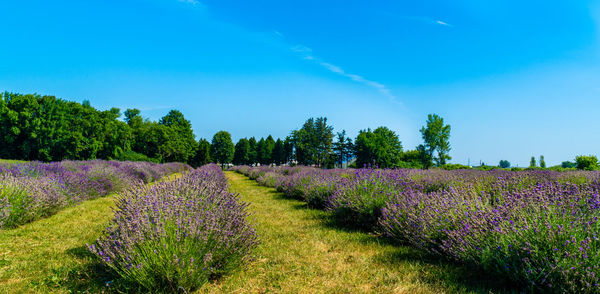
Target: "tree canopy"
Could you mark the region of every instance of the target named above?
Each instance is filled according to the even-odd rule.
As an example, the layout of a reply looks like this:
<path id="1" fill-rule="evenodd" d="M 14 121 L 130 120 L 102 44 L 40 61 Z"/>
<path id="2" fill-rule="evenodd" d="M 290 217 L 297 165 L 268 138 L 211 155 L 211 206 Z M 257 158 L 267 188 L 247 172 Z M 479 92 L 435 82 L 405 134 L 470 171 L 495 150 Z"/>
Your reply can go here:
<path id="1" fill-rule="evenodd" d="M 310 165 L 324 166 L 327 162 L 332 152 L 333 128 L 332 126 L 327 125 L 327 118 L 323 117 L 317 118 L 309 118 L 299 130 L 293 131 L 291 135 L 295 150 L 295 157 L 299 164 Z"/>
<path id="2" fill-rule="evenodd" d="M 234 155 L 234 150 L 235 148 L 229 133 L 225 131 L 218 131 L 213 137 L 211 145 L 210 152 L 211 159 L 223 166 L 232 162 Z"/>
<path id="3" fill-rule="evenodd" d="M 425 152 L 423 159 L 430 162 L 423 162 L 426 167 L 431 166 L 431 160 L 434 160 L 437 166 L 446 165 L 446 161 L 452 159 L 449 155 L 450 147 L 449 141 L 451 128 L 450 125 L 445 125 L 443 118 L 442 118 L 436 114 L 429 114 L 426 122 L 426 126 L 422 127 L 420 131 L 424 142 L 423 146 L 419 149 Z"/>
<path id="4" fill-rule="evenodd" d="M 400 165 L 402 153 L 402 145 L 397 135 L 393 131 L 386 127 L 379 127 L 373 131 L 369 129 L 361 131 L 357 137 L 354 144 L 354 153 L 356 156 L 356 163 L 359 168 L 366 165 L 371 165 L 383 168 L 390 168 L 397 167 Z"/>

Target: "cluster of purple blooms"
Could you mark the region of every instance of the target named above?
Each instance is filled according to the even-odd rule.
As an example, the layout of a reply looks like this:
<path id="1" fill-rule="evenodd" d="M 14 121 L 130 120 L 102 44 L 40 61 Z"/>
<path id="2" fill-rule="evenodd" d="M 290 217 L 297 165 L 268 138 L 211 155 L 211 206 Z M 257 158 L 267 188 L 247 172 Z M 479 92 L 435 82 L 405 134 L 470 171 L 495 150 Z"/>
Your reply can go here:
<path id="1" fill-rule="evenodd" d="M 105 233 L 95 244 L 88 247 L 106 264 L 127 281 L 138 284 L 151 291 L 177 292 L 181 290 L 189 291 L 198 288 L 214 277 L 223 275 L 235 269 L 248 259 L 252 251 L 258 244 L 257 234 L 247 221 L 247 205 L 238 199 L 237 195 L 228 191 L 227 179 L 218 165 L 210 164 L 194 170 L 175 180 L 148 185 L 135 187 L 120 194 L 116 204 L 115 216 Z"/>
<path id="2" fill-rule="evenodd" d="M 189 166 L 179 163 L 158 164 L 145 162 L 127 162 L 95 160 L 91 161 L 67 161 L 48 163 L 35 162 L 17 163 L 0 163 L 0 228 L 14 227 L 42 217 L 50 215 L 65 207 L 85 200 L 97 198 L 141 183 L 147 183 L 169 174 L 189 170 Z"/>
<path id="3" fill-rule="evenodd" d="M 326 171 L 308 167 L 238 167 L 234 169 L 291 196 L 307 200 L 317 196 L 324 201 L 323 207 L 348 222 L 353 222 L 384 234 L 399 241 L 440 256 L 478 267 L 492 274 L 496 274 L 527 289 L 546 291 L 582 293 L 600 293 L 600 235 L 600 173 L 577 171 L 566 172 L 538 171 L 511 172 L 498 170 L 488 171 L 464 170 L 449 171 L 439 170 L 391 170 L 361 169 L 349 171 L 333 170 Z M 320 195 L 326 190 L 329 195 Z"/>

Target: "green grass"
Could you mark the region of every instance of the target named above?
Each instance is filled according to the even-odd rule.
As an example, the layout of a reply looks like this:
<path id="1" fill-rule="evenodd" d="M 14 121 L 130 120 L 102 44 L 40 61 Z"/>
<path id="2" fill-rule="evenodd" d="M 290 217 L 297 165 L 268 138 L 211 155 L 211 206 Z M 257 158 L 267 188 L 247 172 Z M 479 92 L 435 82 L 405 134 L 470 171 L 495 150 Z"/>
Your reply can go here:
<path id="1" fill-rule="evenodd" d="M 11 164 L 24 163 L 28 161 L 16 160 L 0 159 L 0 164 Z"/>
<path id="2" fill-rule="evenodd" d="M 238 271 L 207 284 L 196 292 L 203 293 L 382 293 L 419 293 L 504 292 L 487 279 L 478 275 L 472 270 L 425 255 L 409 247 L 391 244 L 383 238 L 367 233 L 348 230 L 333 225 L 326 212 L 306 208 L 304 202 L 288 199 L 271 188 L 263 187 L 239 174 L 227 172 L 232 191 L 239 193 L 242 199 L 250 204 L 251 220 L 256 228 L 262 242 L 256 251 L 254 260 Z M 86 245 L 95 241 L 113 215 L 112 211 L 114 196 L 84 202 L 77 206 L 65 209 L 51 217 L 33 222 L 15 229 L 0 231 L 0 293 L 54 292 L 59 293 L 90 293 L 107 292 L 111 289 L 128 290 L 122 287 L 106 287 L 106 283 L 119 284 L 118 279 L 98 263 L 97 259 L 88 252 Z"/>
<path id="3" fill-rule="evenodd" d="M 506 292 L 491 281 L 495 278 L 478 275 L 477 271 L 426 255 L 412 248 L 390 243 L 384 238 L 367 233 L 350 230 L 338 227 L 331 221 L 328 213 L 318 210 L 308 209 L 305 203 L 287 198 L 273 189 L 261 186 L 244 176 L 233 172 L 226 172 L 230 182 L 231 190 L 240 194 L 241 199 L 249 203 L 254 225 L 262 242 L 257 251 L 255 260 L 245 268 L 204 286 L 199 292 L 214 293 L 260 293 L 273 292 L 296 293 L 460 293 L 468 292 L 491 293 Z"/>
<path id="4" fill-rule="evenodd" d="M 14 229 L 0 230 L 0 293 L 59 292 L 57 293 L 82 292 L 96 293 L 106 289 L 105 283 L 113 280 L 114 276 L 100 265 L 97 260 L 87 249 L 86 244 L 91 244 L 99 237 L 113 215 L 114 195 L 84 202 L 76 206 L 67 208 L 50 217 L 26 224 Z M 165 179 L 178 176 L 174 175 Z"/>

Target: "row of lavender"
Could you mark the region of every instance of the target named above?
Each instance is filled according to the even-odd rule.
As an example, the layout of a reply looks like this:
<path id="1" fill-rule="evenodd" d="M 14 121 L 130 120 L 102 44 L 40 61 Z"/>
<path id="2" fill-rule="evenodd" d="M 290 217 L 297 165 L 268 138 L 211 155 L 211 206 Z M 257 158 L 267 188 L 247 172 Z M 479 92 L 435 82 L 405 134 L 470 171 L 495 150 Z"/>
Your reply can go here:
<path id="1" fill-rule="evenodd" d="M 102 261 L 128 282 L 132 282 L 154 292 L 186 292 L 198 288 L 210 279 L 229 272 L 248 259 L 251 252 L 258 244 L 256 232 L 247 222 L 247 205 L 239 200 L 237 195 L 229 192 L 225 175 L 219 167 L 213 164 L 201 167 L 175 180 L 155 184 L 151 186 L 139 186 L 122 193 L 117 200 L 115 217 L 103 236 L 93 245 L 88 246 Z"/>
<path id="2" fill-rule="evenodd" d="M 526 171 L 522 172 L 461 170 L 457 171 L 387 170 L 360 169 L 355 171 L 323 170 L 305 167 L 242 167 L 233 168 L 265 185 L 274 187 L 292 197 L 299 197 L 312 206 L 326 209 L 343 222 L 376 230 L 399 241 L 410 244 L 428 252 L 475 266 L 531 289 L 561 292 L 600 293 L 599 265 L 600 261 L 600 174 L 596 172 L 572 172 Z"/>
<path id="3" fill-rule="evenodd" d="M 112 192 L 120 191 L 133 185 L 150 182 L 170 174 L 191 169 L 188 165 L 177 163 L 158 164 L 145 162 L 124 162 L 96 160 L 92 161 L 66 161 L 50 163 L 33 162 L 17 163 L 0 163 L 0 228 L 8 228 L 17 226 L 54 213 L 63 208 L 79 202 L 104 196 Z"/>

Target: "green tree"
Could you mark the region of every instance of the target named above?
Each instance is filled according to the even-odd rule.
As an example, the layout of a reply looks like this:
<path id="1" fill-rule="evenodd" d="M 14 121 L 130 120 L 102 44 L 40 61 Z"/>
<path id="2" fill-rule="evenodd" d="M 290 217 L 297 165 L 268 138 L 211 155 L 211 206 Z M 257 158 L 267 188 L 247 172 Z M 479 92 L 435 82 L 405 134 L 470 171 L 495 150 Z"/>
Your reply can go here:
<path id="1" fill-rule="evenodd" d="M 542 154 L 540 157 L 540 167 L 542 168 L 546 168 L 546 164 L 544 158 L 544 157 Z"/>
<path id="2" fill-rule="evenodd" d="M 294 145 L 293 140 L 291 136 L 287 136 L 284 141 L 284 163 L 289 163 L 293 161 L 294 159 Z"/>
<path id="3" fill-rule="evenodd" d="M 598 164 L 598 160 L 596 156 L 590 155 L 586 156 L 582 155 L 576 157 L 575 161 L 577 169 L 584 170 L 596 170 L 599 168 Z"/>
<path id="4" fill-rule="evenodd" d="M 166 140 L 161 143 L 160 149 L 162 154 L 162 159 L 165 161 L 173 161 L 186 162 L 196 153 L 197 145 L 190 122 L 186 119 L 180 111 L 176 110 L 171 110 L 169 113 L 160 119 L 159 124 L 167 127 L 171 130 L 165 130 Z"/>
<path id="5" fill-rule="evenodd" d="M 293 131 L 291 135 L 295 150 L 295 156 L 298 163 L 305 165 L 312 165 L 323 166 L 327 163 L 329 158 L 332 153 L 333 127 L 328 125 L 327 124 L 327 118 L 323 117 L 308 119 L 299 130 Z"/>
<path id="6" fill-rule="evenodd" d="M 423 150 L 426 154 L 423 155 L 423 160 L 429 160 L 433 159 L 436 163 L 437 167 L 446 164 L 446 161 L 452 159 L 449 155 L 450 147 L 449 141 L 451 128 L 450 125 L 445 125 L 443 118 L 442 118 L 436 114 L 429 114 L 426 122 L 426 126 L 422 127 L 420 131 L 424 141 Z M 431 166 L 431 162 L 427 162 L 423 165 L 427 167 Z M 437 156 L 434 155 L 437 151 Z"/>
<path id="7" fill-rule="evenodd" d="M 342 129 L 342 132 L 338 132 L 337 135 L 336 142 L 333 143 L 333 150 L 335 154 L 335 162 L 339 167 L 343 167 L 343 163 L 347 161 L 352 158 L 354 150 L 354 146 L 351 138 L 346 137 L 346 131 Z"/>
<path id="8" fill-rule="evenodd" d="M 576 168 L 577 166 L 577 164 L 575 162 L 565 161 L 561 163 L 561 167 L 564 168 Z"/>
<path id="9" fill-rule="evenodd" d="M 400 162 L 399 167 L 404 168 L 423 168 L 422 157 L 422 152 L 418 150 L 414 149 L 416 150 L 408 150 L 402 153 L 400 157 Z"/>
<path id="10" fill-rule="evenodd" d="M 354 143 L 354 153 L 356 156 L 356 163 L 359 168 L 366 165 L 373 165 L 382 168 L 390 168 L 397 167 L 401 164 L 402 147 L 401 143 L 397 135 L 387 127 L 380 127 L 372 131 L 369 129 L 360 131 Z"/>
<path id="11" fill-rule="evenodd" d="M 198 147 L 191 163 L 192 166 L 197 167 L 198 167 L 211 163 L 212 161 L 210 157 L 210 153 L 211 143 L 207 140 L 203 138 L 201 138 L 198 142 Z"/>
<path id="12" fill-rule="evenodd" d="M 250 165 L 254 165 L 258 163 L 258 157 L 257 142 L 255 138 L 253 137 L 252 137 L 248 140 L 249 144 L 248 163 Z"/>
<path id="13" fill-rule="evenodd" d="M 262 138 L 257 142 L 256 147 L 256 155 L 257 153 L 256 159 L 259 164 L 263 165 L 267 164 L 268 159 L 267 156 L 266 143 L 264 138 Z"/>
<path id="14" fill-rule="evenodd" d="M 272 153 L 272 160 L 274 164 L 279 165 L 280 165 L 286 162 L 285 153 L 285 148 L 284 143 L 279 137 L 275 143 Z"/>
<path id="15" fill-rule="evenodd" d="M 232 141 L 231 136 L 228 132 L 224 131 L 218 131 L 213 137 L 211 146 L 210 150 L 211 158 L 218 163 L 221 164 L 222 168 L 227 164 L 231 163 L 234 155 L 235 149 L 234 145 Z"/>
<path id="16" fill-rule="evenodd" d="M 249 159 L 250 145 L 247 138 L 243 138 L 239 140 L 235 146 L 235 150 L 233 160 L 233 164 L 238 165 L 244 165 L 249 163 Z"/>
<path id="17" fill-rule="evenodd" d="M 531 158 L 529 167 L 531 168 L 535 168 L 537 165 L 536 160 L 534 156 L 531 157 Z"/>
<path id="18" fill-rule="evenodd" d="M 275 146 L 275 142 L 274 138 L 270 135 L 265 139 L 263 150 L 261 150 L 261 156 L 263 160 L 264 164 L 268 165 L 274 163 L 274 160 L 272 156 L 273 150 Z"/>
<path id="19" fill-rule="evenodd" d="M 505 160 L 500 160 L 499 165 L 499 167 L 504 168 L 510 168 L 511 165 L 509 161 Z"/>

